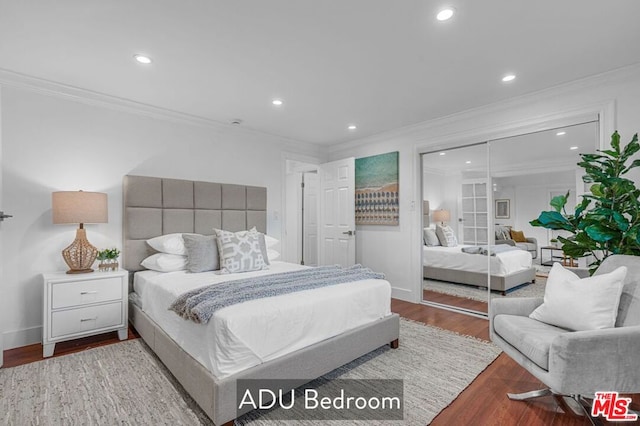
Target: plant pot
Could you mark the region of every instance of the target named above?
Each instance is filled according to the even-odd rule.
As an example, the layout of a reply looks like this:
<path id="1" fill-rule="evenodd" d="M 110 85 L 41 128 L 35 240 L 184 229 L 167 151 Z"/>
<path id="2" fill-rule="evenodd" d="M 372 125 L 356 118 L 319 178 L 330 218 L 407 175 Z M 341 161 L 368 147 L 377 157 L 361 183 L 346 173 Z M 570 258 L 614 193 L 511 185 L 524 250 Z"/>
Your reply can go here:
<path id="1" fill-rule="evenodd" d="M 98 266 L 98 270 L 102 272 L 117 271 L 119 266 L 117 260 L 105 260 L 100 262 Z"/>

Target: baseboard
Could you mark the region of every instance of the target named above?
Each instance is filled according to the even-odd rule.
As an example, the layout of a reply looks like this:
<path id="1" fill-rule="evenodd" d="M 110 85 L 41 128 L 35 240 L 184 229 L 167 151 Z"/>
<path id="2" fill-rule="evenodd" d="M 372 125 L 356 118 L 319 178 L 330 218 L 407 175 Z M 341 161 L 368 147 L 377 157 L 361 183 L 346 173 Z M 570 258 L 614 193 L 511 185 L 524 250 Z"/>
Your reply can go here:
<path id="1" fill-rule="evenodd" d="M 42 326 L 33 327 L 14 331 L 6 332 L 2 335 L 4 342 L 4 350 L 40 343 L 42 342 Z"/>
<path id="2" fill-rule="evenodd" d="M 392 298 L 400 299 L 401 300 L 410 302 L 414 302 L 413 291 L 402 288 L 394 287 L 392 285 Z"/>

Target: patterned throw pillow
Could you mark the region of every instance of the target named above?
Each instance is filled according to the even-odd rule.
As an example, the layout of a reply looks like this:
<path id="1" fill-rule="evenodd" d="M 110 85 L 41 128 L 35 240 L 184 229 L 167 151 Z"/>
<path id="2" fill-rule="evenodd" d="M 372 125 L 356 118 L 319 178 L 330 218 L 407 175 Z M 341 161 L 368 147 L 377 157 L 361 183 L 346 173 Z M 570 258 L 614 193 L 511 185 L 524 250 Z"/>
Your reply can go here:
<path id="1" fill-rule="evenodd" d="M 457 246 L 457 240 L 454 233 L 452 228 L 447 225 L 443 226 L 439 225 L 436 225 L 436 234 L 442 246 L 447 247 L 453 247 Z"/>
<path id="2" fill-rule="evenodd" d="M 220 259 L 220 269 L 221 273 L 231 273 L 246 272 L 266 269 L 267 265 L 262 253 L 259 237 L 259 233 L 254 229 L 247 231 L 232 232 L 215 229 L 216 237 Z"/>

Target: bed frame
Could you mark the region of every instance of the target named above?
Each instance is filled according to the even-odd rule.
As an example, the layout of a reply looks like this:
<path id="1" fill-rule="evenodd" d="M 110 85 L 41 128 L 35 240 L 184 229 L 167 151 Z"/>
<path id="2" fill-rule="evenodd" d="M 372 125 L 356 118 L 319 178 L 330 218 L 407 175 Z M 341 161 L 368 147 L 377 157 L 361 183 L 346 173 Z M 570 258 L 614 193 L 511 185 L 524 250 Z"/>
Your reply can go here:
<path id="1" fill-rule="evenodd" d="M 291 379 L 302 385 L 389 343 L 393 348 L 398 348 L 399 330 L 399 316 L 395 314 L 368 324 L 225 378 L 218 379 L 186 352 L 137 306 L 130 301 L 129 320 L 147 344 L 216 425 L 226 424 L 249 410 L 236 411 L 236 380 L 241 379 Z M 140 262 L 154 252 L 145 241 L 156 236 L 176 232 L 213 234 L 213 227 L 237 232 L 255 226 L 259 231 L 266 232 L 266 188 L 259 187 L 137 176 L 125 176 L 123 185 L 124 207 L 123 232 L 124 248 L 123 252 L 124 266 L 130 273 L 130 291 L 132 291 L 133 272 L 141 270 Z"/>
<path id="2" fill-rule="evenodd" d="M 423 266 L 423 278 L 470 285 L 487 288 L 487 273 L 472 272 L 460 270 Z M 500 291 L 503 295 L 510 289 L 526 283 L 535 283 L 536 270 L 534 267 L 503 276 L 499 276 L 491 275 L 490 280 L 491 290 Z"/>

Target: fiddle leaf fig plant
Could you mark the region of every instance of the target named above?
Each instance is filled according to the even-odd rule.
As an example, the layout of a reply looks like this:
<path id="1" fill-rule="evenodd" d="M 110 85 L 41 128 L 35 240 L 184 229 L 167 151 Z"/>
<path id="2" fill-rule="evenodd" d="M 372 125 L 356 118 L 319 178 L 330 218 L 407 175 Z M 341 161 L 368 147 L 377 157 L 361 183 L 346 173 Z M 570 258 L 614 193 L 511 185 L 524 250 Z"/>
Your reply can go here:
<path id="1" fill-rule="evenodd" d="M 640 165 L 640 159 L 629 161 L 640 149 L 637 133 L 625 147 L 620 146 L 620 136 L 616 130 L 611 139 L 611 149 L 598 151 L 594 154 L 580 154 L 582 160 L 577 164 L 585 169 L 584 182 L 590 185 L 590 193 L 584 194 L 581 202 L 577 205 L 573 214 L 567 214 L 566 205 L 570 192 L 553 198 L 550 203 L 553 210 L 541 212 L 538 218 L 530 222 L 531 226 L 543 227 L 547 229 L 568 231 L 571 235 L 564 237 L 559 235 L 558 239 L 562 244 L 562 250 L 566 255 L 576 258 L 592 255 L 594 260 L 589 265 L 592 274 L 605 258 L 613 254 L 623 254 L 640 256 L 640 191 L 632 180 L 624 176 Z"/>

